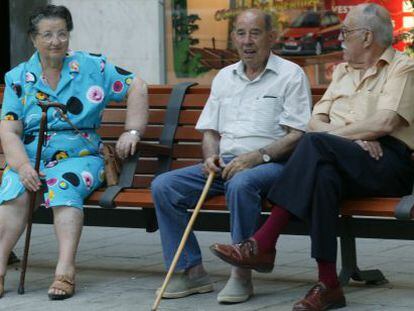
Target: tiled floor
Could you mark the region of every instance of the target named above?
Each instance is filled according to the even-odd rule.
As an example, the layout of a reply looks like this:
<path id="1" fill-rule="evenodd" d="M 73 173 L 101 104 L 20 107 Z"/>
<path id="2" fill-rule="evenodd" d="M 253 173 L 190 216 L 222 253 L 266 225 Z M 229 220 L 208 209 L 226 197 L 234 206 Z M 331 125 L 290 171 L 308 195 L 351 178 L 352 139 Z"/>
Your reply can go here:
<path id="1" fill-rule="evenodd" d="M 79 310 L 91 311 L 98 310 L 150 310 L 154 300 L 154 291 L 162 282 L 165 275 L 158 233 L 148 234 L 144 230 L 130 229 L 85 227 L 78 256 L 77 293 L 73 298 L 62 302 L 49 301 L 46 294 L 52 280 L 53 270 L 57 255 L 56 244 L 52 226 L 34 224 L 30 257 L 26 285 L 26 294 L 20 297 L 16 292 L 19 275 L 18 267 L 10 267 L 6 280 L 6 294 L 0 301 L 0 310 L 28 310 L 32 311 Z M 293 303 L 304 295 L 316 277 L 316 265 L 309 255 L 309 237 L 282 236 L 278 245 L 277 267 L 272 274 L 254 274 L 255 296 L 247 303 L 232 305 L 221 305 L 216 302 L 216 294 L 223 287 L 228 275 L 229 267 L 210 254 L 208 247 L 212 242 L 229 242 L 228 233 L 212 233 L 197 233 L 204 254 L 205 264 L 215 283 L 216 292 L 207 294 L 197 295 L 177 300 L 162 300 L 159 310 L 224 310 L 228 311 L 261 310 L 291 310 Z M 391 283 L 378 286 L 368 286 L 353 282 L 345 288 L 348 306 L 341 310 L 370 311 L 414 311 L 414 242 L 408 241 L 374 240 L 360 239 L 358 243 L 359 261 L 362 269 L 380 268 Z M 21 257 L 23 244 L 21 240 L 16 250 Z"/>

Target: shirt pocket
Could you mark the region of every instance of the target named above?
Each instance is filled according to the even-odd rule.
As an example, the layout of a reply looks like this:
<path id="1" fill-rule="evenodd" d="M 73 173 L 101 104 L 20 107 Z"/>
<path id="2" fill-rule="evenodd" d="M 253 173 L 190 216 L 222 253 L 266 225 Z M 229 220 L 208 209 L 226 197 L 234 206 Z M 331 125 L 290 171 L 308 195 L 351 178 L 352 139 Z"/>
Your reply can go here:
<path id="1" fill-rule="evenodd" d="M 378 104 L 380 93 L 378 92 L 366 91 L 362 91 L 358 101 L 355 107 L 357 118 L 358 121 L 366 119 L 374 114 L 378 111 Z"/>
<path id="2" fill-rule="evenodd" d="M 282 104 L 282 98 L 274 96 L 263 96 L 256 100 L 252 110 L 252 126 L 257 134 L 266 135 L 273 135 L 276 130 L 278 123 L 279 116 L 283 109 Z"/>

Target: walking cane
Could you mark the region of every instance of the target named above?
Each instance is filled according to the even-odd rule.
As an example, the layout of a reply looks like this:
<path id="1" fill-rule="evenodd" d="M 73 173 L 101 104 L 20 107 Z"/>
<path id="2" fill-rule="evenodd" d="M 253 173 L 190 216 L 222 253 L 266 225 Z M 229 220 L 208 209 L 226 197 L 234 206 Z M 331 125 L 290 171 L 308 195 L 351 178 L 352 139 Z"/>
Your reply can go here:
<path id="1" fill-rule="evenodd" d="M 207 180 L 197 204 L 194 210 L 187 226 L 185 230 L 182 238 L 174 257 L 171 265 L 168 271 L 167 275 L 155 301 L 150 311 L 157 311 L 160 301 L 165 290 L 173 273 L 186 242 L 191 231 L 194 223 L 202 206 L 204 202 L 210 187 L 214 178 L 215 174 L 214 172 L 210 172 Z"/>
<path id="2" fill-rule="evenodd" d="M 30 243 L 32 223 L 33 213 L 35 207 L 37 195 L 38 191 L 30 193 L 30 201 L 26 233 L 25 241 L 24 254 L 22 260 L 21 272 L 19 285 L 18 290 L 18 294 L 24 294 L 25 290 L 24 289 L 25 276 L 27 265 L 28 255 Z M 66 106 L 62 104 L 58 103 L 54 103 L 48 102 L 47 103 L 39 102 L 38 105 L 42 111 L 40 126 L 39 131 L 39 136 L 36 154 L 35 163 L 35 171 L 39 174 L 41 156 L 42 146 L 44 142 L 44 136 L 46 128 L 47 122 L 47 111 L 50 107 L 54 107 L 63 110 L 64 113 L 66 113 Z"/>

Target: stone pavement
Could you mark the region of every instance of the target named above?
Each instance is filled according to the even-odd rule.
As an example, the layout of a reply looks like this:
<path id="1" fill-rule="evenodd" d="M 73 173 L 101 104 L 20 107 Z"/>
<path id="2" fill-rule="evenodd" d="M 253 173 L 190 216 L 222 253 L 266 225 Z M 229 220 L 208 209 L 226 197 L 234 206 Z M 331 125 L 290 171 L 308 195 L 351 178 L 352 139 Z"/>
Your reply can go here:
<path id="1" fill-rule="evenodd" d="M 150 310 L 154 300 L 155 289 L 160 286 L 165 276 L 158 233 L 149 234 L 140 229 L 85 227 L 81 241 L 78 256 L 77 294 L 67 301 L 48 301 L 47 290 L 52 280 L 53 271 L 57 256 L 56 243 L 52 226 L 35 224 L 33 230 L 30 259 L 26 279 L 26 294 L 21 296 L 16 293 L 19 275 L 18 266 L 10 267 L 6 279 L 6 294 L 0 301 L 0 310 L 16 311 L 21 310 L 39 311 L 72 310 L 81 311 L 122 310 Z M 205 259 L 205 265 L 214 280 L 216 291 L 212 293 L 192 296 L 177 300 L 162 300 L 159 310 L 222 310 L 226 311 L 269 310 L 291 310 L 292 304 L 304 295 L 316 277 L 316 265 L 309 257 L 309 237 L 283 236 L 279 239 L 276 270 L 270 274 L 254 274 L 254 280 L 256 296 L 246 303 L 233 305 L 221 305 L 216 302 L 216 293 L 223 287 L 228 275 L 229 267 L 210 254 L 208 247 L 212 242 L 229 242 L 228 233 L 218 233 L 198 232 L 198 236 Z M 391 282 L 380 286 L 368 286 L 353 282 L 345 288 L 348 306 L 340 310 L 371 311 L 414 311 L 414 241 L 373 240 L 359 239 L 358 244 L 360 266 L 365 269 L 380 268 Z M 21 257 L 23 241 L 21 239 L 15 251 Z"/>

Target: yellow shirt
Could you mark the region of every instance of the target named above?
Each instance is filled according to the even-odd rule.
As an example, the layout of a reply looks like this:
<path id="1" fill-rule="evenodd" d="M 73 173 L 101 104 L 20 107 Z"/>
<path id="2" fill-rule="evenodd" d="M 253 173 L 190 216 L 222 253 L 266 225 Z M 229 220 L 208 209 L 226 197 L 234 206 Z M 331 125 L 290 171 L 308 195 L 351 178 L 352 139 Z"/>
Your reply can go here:
<path id="1" fill-rule="evenodd" d="M 360 70 L 354 69 L 345 63 L 338 65 L 334 72 L 332 81 L 322 98 L 315 106 L 313 110 L 313 114 L 325 114 L 329 116 L 330 122 L 334 125 L 343 126 L 358 121 L 365 120 L 379 110 L 391 110 L 395 112 L 407 121 L 408 125 L 399 128 L 390 135 L 404 142 L 412 149 L 414 148 L 414 60 L 390 47 L 381 56 L 375 65 L 368 69 L 363 77 L 360 76 Z"/>

